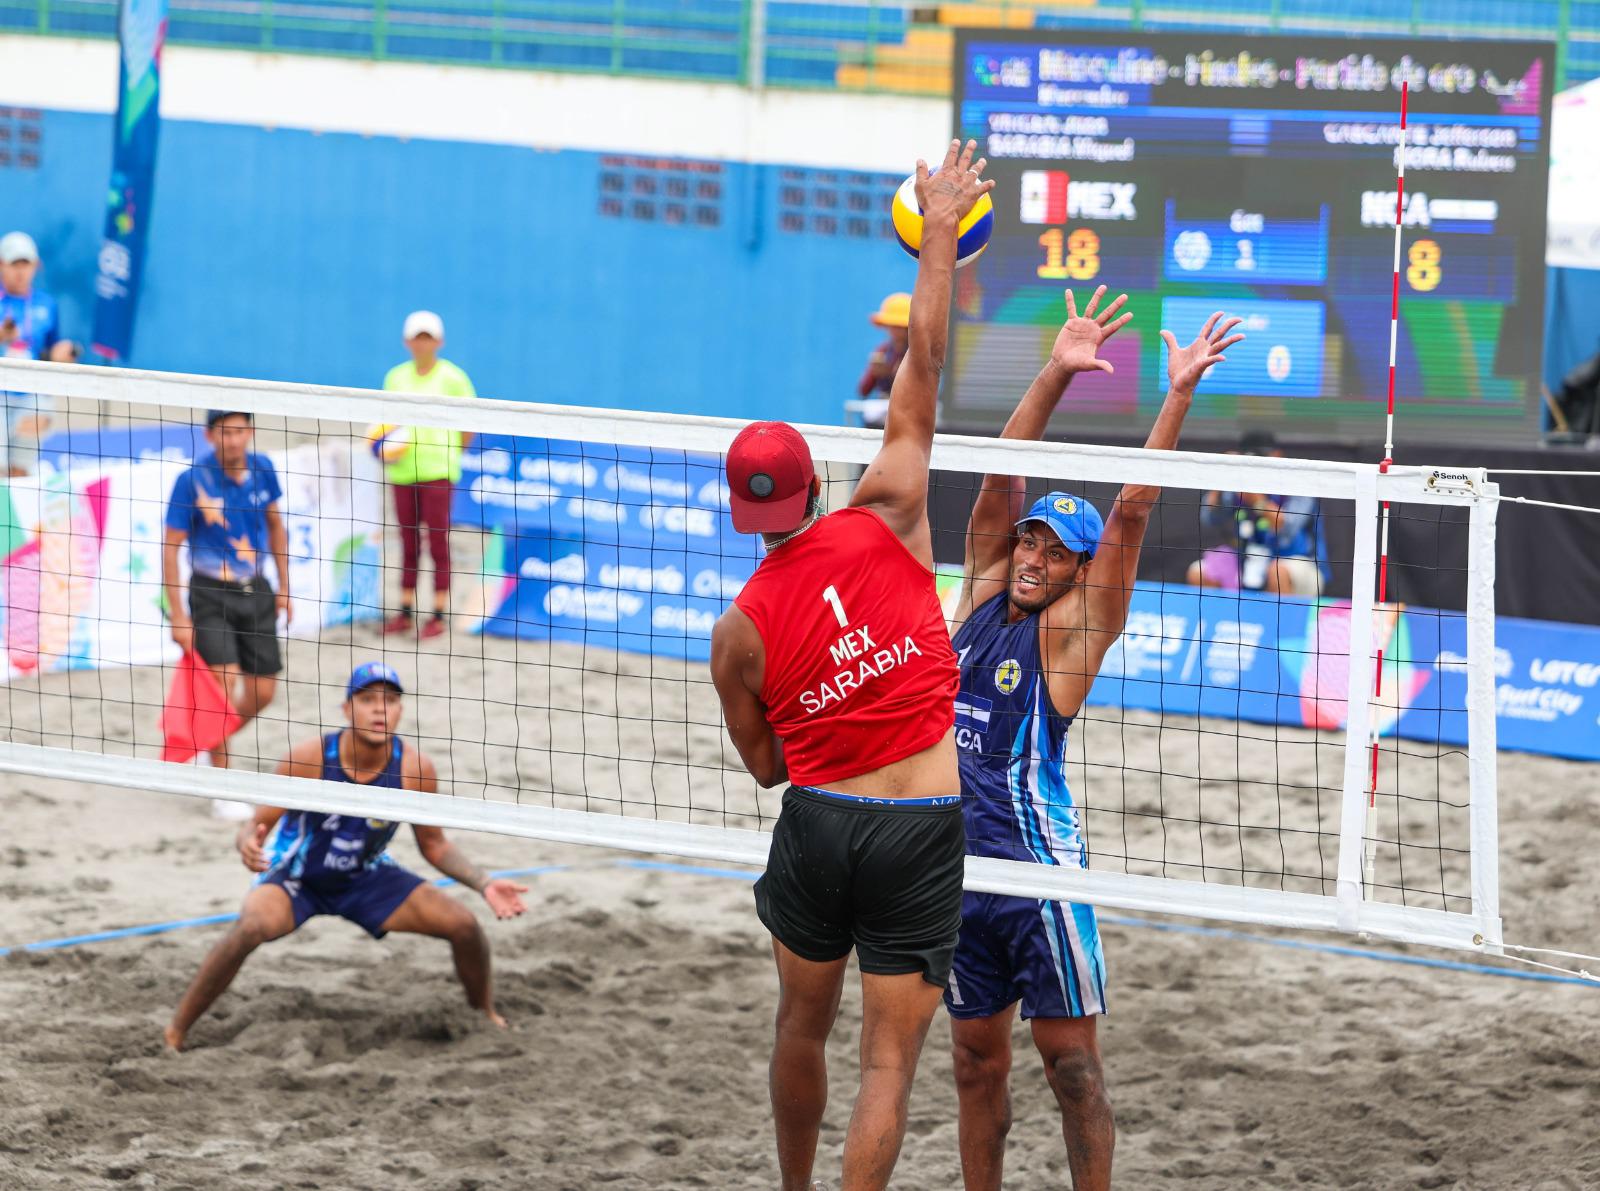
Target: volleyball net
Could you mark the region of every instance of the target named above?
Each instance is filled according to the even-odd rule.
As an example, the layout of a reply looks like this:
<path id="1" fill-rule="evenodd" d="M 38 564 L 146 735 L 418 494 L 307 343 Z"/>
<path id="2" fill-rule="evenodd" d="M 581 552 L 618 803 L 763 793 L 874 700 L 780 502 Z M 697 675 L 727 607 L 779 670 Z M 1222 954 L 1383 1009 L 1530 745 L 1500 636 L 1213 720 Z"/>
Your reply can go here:
<path id="1" fill-rule="evenodd" d="M 0 361 L 0 389 L 38 394 L 55 409 L 36 475 L 12 477 L 0 502 L 1 771 L 729 862 L 763 864 L 782 791 L 757 788 L 727 738 L 707 666 L 711 626 L 762 557 L 758 542 L 731 529 L 720 457 L 742 424 L 729 420 L 486 400 L 433 399 L 360 390 Z M 969 858 L 969 888 L 1138 910 L 1493 950 L 1499 945 L 1495 768 L 1494 487 L 1481 472 L 939 436 L 929 484 L 941 594 L 953 608 L 967 516 L 986 472 L 1026 476 L 1032 493 L 1068 489 L 1109 513 L 1121 484 L 1159 484 L 1126 630 L 1109 654 L 1066 744 L 1066 791 L 1019 806 L 1021 830 L 1080 838 L 1089 865 Z M 283 669 L 271 702 L 228 742 L 233 769 L 178 762 L 172 735 L 203 735 L 209 713 L 173 701 L 183 657 L 169 630 L 161 557 L 173 486 L 207 445 L 206 410 L 249 412 L 256 451 L 274 462 L 287 538 L 292 619 L 281 624 Z M 433 638 L 380 629 L 398 605 L 401 560 L 378 426 L 438 428 L 471 433 L 456 494 L 449 630 Z M 339 727 L 351 668 L 371 660 L 393 665 L 408 692 L 403 733 L 438 765 L 439 794 L 278 777 L 272 771 L 295 741 Z M 804 426 L 831 508 L 842 507 L 881 439 L 875 430 Z M 1266 560 L 1240 545 L 1242 529 L 1292 512 L 1307 547 L 1282 577 L 1262 582 Z M 1390 603 L 1376 607 L 1379 507 L 1391 505 Z M 988 719 L 983 697 L 962 698 L 956 730 L 980 741 Z M 433 575 L 423 564 L 418 622 L 428 613 Z M 1070 390 L 1054 425 L 1071 433 Z"/>

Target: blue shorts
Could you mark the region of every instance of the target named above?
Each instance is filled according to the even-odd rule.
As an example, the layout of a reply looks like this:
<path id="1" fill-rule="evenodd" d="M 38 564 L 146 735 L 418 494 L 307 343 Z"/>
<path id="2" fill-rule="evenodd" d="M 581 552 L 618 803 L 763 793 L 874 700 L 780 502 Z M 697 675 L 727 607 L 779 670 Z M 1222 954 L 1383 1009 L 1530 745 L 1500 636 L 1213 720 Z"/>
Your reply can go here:
<path id="1" fill-rule="evenodd" d="M 960 936 L 944 1000 L 949 1013 L 957 1019 L 992 1017 L 1020 1000 L 1022 1018 L 1080 1018 L 1106 1013 L 1104 955 L 1092 906 L 971 891 L 964 893 Z"/>
<path id="2" fill-rule="evenodd" d="M 360 926 L 375 938 L 384 937 L 383 924 L 424 880 L 415 874 L 395 864 L 382 864 L 366 870 L 335 886 L 313 885 L 288 875 L 287 867 L 275 868 L 263 876 L 260 883 L 274 885 L 283 889 L 290 898 L 296 930 L 314 915 L 325 914 L 339 916 Z"/>

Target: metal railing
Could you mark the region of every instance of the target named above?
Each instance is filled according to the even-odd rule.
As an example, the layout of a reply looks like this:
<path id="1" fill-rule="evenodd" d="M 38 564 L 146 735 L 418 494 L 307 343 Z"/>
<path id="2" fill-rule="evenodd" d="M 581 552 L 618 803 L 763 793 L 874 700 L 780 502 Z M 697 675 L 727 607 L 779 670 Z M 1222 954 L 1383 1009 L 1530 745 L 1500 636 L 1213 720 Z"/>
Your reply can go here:
<path id="1" fill-rule="evenodd" d="M 1562 87 L 1600 75 L 1600 0 L 1123 0 L 1053 3 L 1048 0 L 1002 0 L 934 5 L 867 0 L 311 0 L 172 0 L 167 40 L 174 44 L 395 60 L 683 78 L 743 84 L 947 95 L 954 26 L 1127 28 L 1161 30 L 1231 27 L 1262 32 L 1554 39 L 1558 44 L 1557 86 Z M 0 31 L 71 37 L 115 37 L 116 0 L 0 0 Z"/>

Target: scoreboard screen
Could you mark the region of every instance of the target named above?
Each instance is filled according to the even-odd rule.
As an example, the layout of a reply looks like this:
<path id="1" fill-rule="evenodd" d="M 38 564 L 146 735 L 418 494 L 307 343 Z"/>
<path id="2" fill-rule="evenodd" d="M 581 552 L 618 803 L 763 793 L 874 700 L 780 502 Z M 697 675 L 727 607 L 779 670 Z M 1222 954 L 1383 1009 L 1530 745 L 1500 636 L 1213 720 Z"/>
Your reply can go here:
<path id="1" fill-rule="evenodd" d="M 995 182 L 995 233 L 985 256 L 959 274 L 945 400 L 946 424 L 977 430 L 999 427 L 1042 364 L 1064 315 L 1063 289 L 1072 287 L 1081 306 L 1096 285 L 1127 294 L 1136 318 L 1102 349 L 1116 373 L 1078 376 L 1056 425 L 1084 435 L 1142 436 L 1166 392 L 1164 326 L 1186 343 L 1216 308 L 1241 316 L 1248 336 L 1202 384 L 1188 423 L 1192 432 L 1231 437 L 1242 422 L 1269 425 L 1284 435 L 1381 436 L 1387 383 L 1401 83 L 1409 82 L 1397 372 L 1397 441 L 1531 441 L 1537 431 L 1553 47 L 1547 43 L 1312 38 L 1204 33 L 1141 34 L 1030 30 L 962 32 L 956 45 L 956 133 L 977 139 Z"/>

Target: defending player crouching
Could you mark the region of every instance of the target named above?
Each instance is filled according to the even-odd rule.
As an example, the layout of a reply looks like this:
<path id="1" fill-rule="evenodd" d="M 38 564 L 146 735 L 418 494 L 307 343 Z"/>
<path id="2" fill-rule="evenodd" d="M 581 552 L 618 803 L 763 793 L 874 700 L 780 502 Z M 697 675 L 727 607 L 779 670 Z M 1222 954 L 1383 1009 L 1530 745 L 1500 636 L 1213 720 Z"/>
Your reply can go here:
<path id="1" fill-rule="evenodd" d="M 893 384 L 882 448 L 857 485 L 848 509 L 821 516 L 820 487 L 804 438 L 784 423 L 756 423 L 742 431 L 727 454 L 730 501 L 736 529 L 764 534 L 768 554 L 713 632 L 711 668 L 730 735 L 751 774 L 765 786 L 790 778 L 765 874 L 756 885 L 757 912 L 772 934 L 781 990 L 770 1080 L 783 1188 L 808 1189 L 827 1091 L 824 1047 L 836 1016 L 849 952 L 855 949 L 862 974 L 861 1083 L 844 1148 L 842 1191 L 875 1191 L 887 1185 L 905 1133 L 907 1100 L 923 1041 L 948 973 L 959 925 L 963 856 L 958 774 L 951 731 L 957 671 L 935 590 L 926 503 L 939 371 L 943 360 L 959 220 L 992 184 L 978 180 L 984 164 L 956 142 L 933 178 L 919 161 L 917 192 L 924 219 L 923 244 L 910 318 L 908 351 Z"/>
<path id="2" fill-rule="evenodd" d="M 263 874 L 247 896 L 237 923 L 207 956 L 164 1032 L 166 1044 L 180 1050 L 192 1025 L 229 986 L 247 957 L 260 945 L 290 934 L 315 914 L 332 914 L 356 923 L 377 939 L 394 930 L 448 939 L 469 1003 L 500 1027 L 507 1024 L 492 1006 L 489 944 L 473 913 L 458 901 L 396 863 L 385 850 L 401 824 L 343 815 L 262 807 L 239 829 L 238 848 L 247 868 Z M 437 789 L 434 763 L 398 735 L 404 692 L 398 674 L 382 663 L 366 663 L 352 672 L 343 708 L 349 727 L 296 745 L 276 771 L 282 775 L 427 792 Z M 416 825 L 412 828 L 423 857 L 441 872 L 480 893 L 499 918 L 523 914 L 522 885 L 488 877 L 435 827 Z M 270 862 L 264 851 L 269 831 L 282 819 Z"/>
<path id="3" fill-rule="evenodd" d="M 960 659 L 957 740 L 968 849 L 974 855 L 1053 865 L 1087 866 L 1087 847 L 1065 772 L 1066 738 L 1111 645 L 1123 631 L 1148 521 L 1160 489 L 1147 485 L 1124 485 L 1106 524 L 1087 499 L 1051 491 L 1024 513 L 1026 486 L 1022 477 L 989 475 L 974 506 L 966 541 L 965 577 L 952 641 Z M 1105 962 L 1091 906 L 969 891 L 963 899 L 961 933 L 945 998 L 950 1015 L 960 1110 L 959 1135 L 965 1191 L 999 1191 L 1010 1115 L 1008 1083 L 1013 1015 L 1020 1001 L 1060 1108 L 1075 1191 L 1109 1188 L 1115 1129 L 1101 1069 L 1094 1018 L 1105 1011 Z M 1123 297 L 1095 318 L 1102 286 L 1079 318 L 1069 290 L 1068 316 L 1050 358 L 1004 428 L 1002 438 L 1039 440 L 1073 373 L 1112 366 L 1096 358 L 1098 346 L 1129 318 L 1112 319 Z M 1182 349 L 1166 330 L 1170 389 L 1145 447 L 1174 450 L 1197 383 L 1228 347 L 1244 338 L 1218 312 L 1193 343 Z"/>

